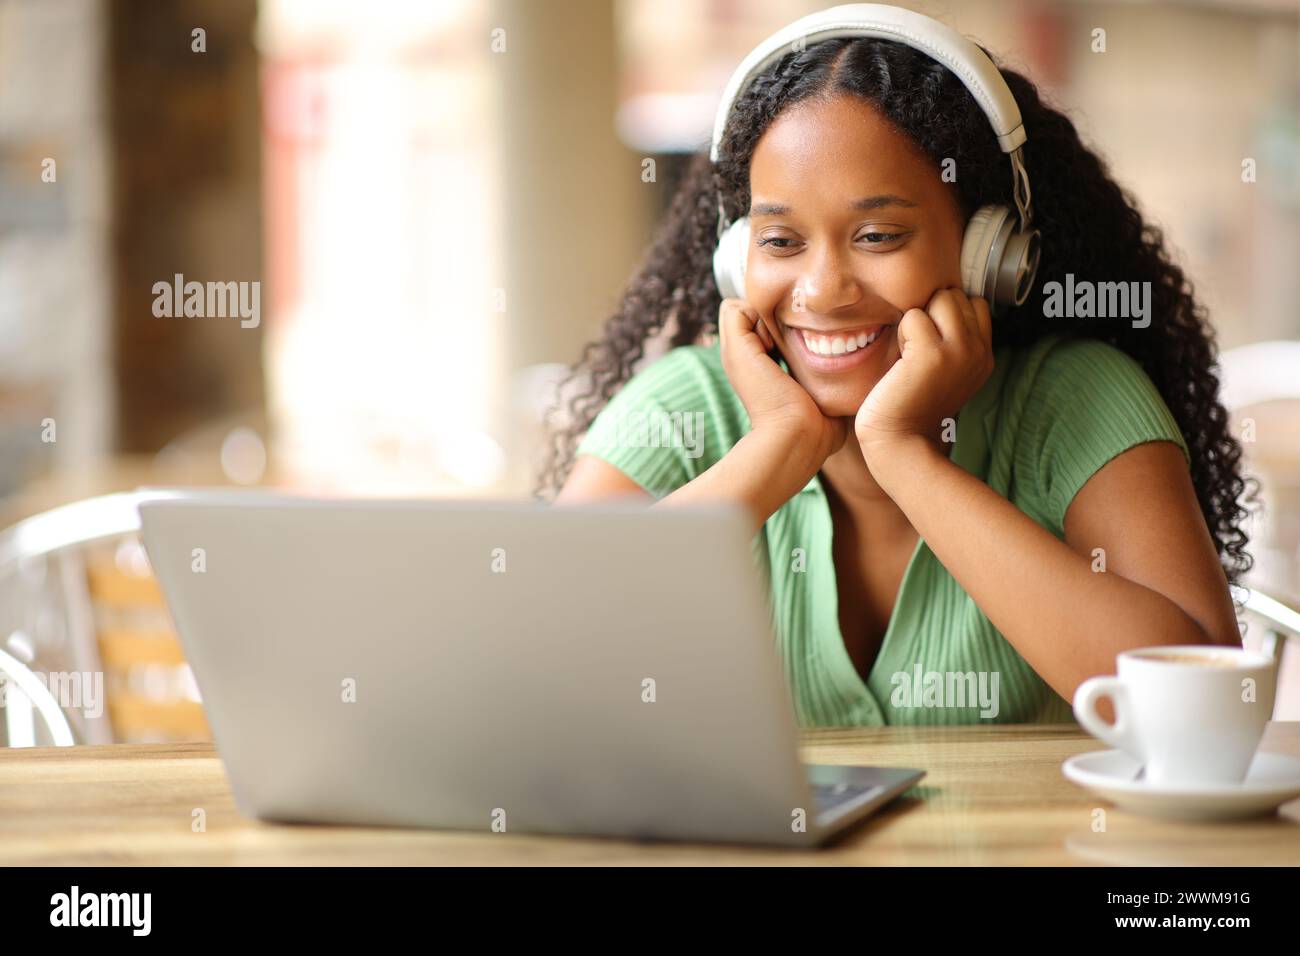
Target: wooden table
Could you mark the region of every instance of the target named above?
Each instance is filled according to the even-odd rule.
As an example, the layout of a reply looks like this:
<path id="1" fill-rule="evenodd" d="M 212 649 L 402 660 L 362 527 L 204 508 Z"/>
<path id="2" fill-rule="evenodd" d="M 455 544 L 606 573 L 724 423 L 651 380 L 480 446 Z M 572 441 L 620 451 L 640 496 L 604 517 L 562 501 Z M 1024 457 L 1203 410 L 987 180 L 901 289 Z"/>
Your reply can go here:
<path id="1" fill-rule="evenodd" d="M 265 824 L 238 816 L 223 766 L 210 745 L 138 745 L 0 750 L 0 865 L 145 864 L 177 865 L 564 864 L 1133 865 L 1300 865 L 1300 798 L 1283 806 L 1276 816 L 1234 823 L 1200 824 L 1170 822 L 1131 815 L 1097 799 L 1062 776 L 1061 762 L 1073 754 L 1103 747 L 1074 726 L 990 725 L 977 727 L 899 727 L 807 731 L 801 756 L 808 762 L 858 763 L 925 768 L 929 774 L 918 786 L 826 851 L 812 852 L 499 834 Z M 1262 749 L 1300 755 L 1300 722 L 1273 722 L 1265 735 Z M 1106 832 L 1093 832 L 1094 809 L 1106 807 Z M 194 809 L 206 811 L 206 831 L 192 832 Z"/>

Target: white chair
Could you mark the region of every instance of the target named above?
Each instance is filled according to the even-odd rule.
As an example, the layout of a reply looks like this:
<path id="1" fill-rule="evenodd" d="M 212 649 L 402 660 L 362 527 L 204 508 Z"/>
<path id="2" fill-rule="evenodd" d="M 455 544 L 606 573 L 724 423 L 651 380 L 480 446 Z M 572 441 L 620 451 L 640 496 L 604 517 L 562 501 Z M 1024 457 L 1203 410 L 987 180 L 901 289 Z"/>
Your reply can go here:
<path id="1" fill-rule="evenodd" d="M 50 674 L 103 675 L 81 549 L 95 543 L 139 533 L 138 503 L 145 498 L 167 497 L 173 494 L 159 489 L 102 496 L 66 505 L 21 521 L 0 534 L 0 603 L 5 619 L 0 619 L 0 634 L 8 635 L 0 652 L 0 681 L 4 686 L 4 742 L 11 747 L 113 742 L 112 728 L 105 709 L 93 716 L 61 703 L 49 687 Z"/>
<path id="2" fill-rule="evenodd" d="M 1275 552 L 1277 559 L 1252 571 L 1244 603 L 1246 622 L 1244 637 L 1246 645 L 1269 650 L 1275 642 L 1280 667 L 1277 705 L 1274 716 L 1278 719 L 1300 719 L 1300 666 L 1295 649 L 1300 646 L 1300 612 L 1271 589 L 1294 591 L 1300 548 L 1295 548 L 1293 553 Z M 1221 401 L 1236 418 L 1243 419 L 1247 410 L 1273 402 L 1300 402 L 1300 341 L 1265 341 L 1225 351 L 1220 357 Z M 1295 463 L 1300 463 L 1300 448 L 1286 448 Z M 1257 619 L 1264 629 L 1256 635 L 1250 626 L 1251 618 Z M 1252 538 L 1261 539 L 1257 530 Z M 1253 448 L 1246 444 L 1248 455 Z"/>
<path id="3" fill-rule="evenodd" d="M 9 747 L 31 747 L 37 744 L 35 716 L 39 715 L 45 723 L 46 729 L 55 746 L 73 746 L 75 741 L 72 729 L 57 700 L 35 673 L 22 662 L 0 649 L 0 684 L 3 688 L 6 737 Z"/>

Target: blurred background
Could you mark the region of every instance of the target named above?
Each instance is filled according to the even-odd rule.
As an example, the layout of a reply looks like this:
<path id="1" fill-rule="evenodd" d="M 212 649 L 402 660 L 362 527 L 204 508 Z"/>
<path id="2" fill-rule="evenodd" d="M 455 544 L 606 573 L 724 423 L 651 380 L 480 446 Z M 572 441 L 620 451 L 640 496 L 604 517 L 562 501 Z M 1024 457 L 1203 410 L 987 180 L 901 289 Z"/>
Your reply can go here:
<path id="1" fill-rule="evenodd" d="M 103 673 L 108 701 L 100 716 L 70 715 L 77 741 L 193 739 L 206 735 L 198 697 L 126 513 L 103 496 L 147 485 L 255 485 L 329 494 L 519 497 L 530 493 L 543 416 L 557 376 L 594 334 L 633 270 L 690 154 L 706 146 L 720 88 L 742 55 L 773 30 L 828 3 L 788 0 L 185 0 L 0 0 L 0 528 L 0 651 L 40 672 Z M 1219 331 L 1226 390 L 1266 503 L 1251 529 L 1255 585 L 1300 607 L 1300 11 L 1296 0 L 1089 2 L 1085 0 L 914 0 L 905 5 L 947 21 L 1035 80 L 1068 113 L 1172 243 Z M 259 283 L 255 317 L 159 317 L 155 283 Z M 8 707 L 9 740 L 45 733 Z M 1256 182 L 1242 182 L 1245 157 L 1255 159 Z M 1094 30 L 1106 30 L 1106 52 L 1093 52 Z"/>

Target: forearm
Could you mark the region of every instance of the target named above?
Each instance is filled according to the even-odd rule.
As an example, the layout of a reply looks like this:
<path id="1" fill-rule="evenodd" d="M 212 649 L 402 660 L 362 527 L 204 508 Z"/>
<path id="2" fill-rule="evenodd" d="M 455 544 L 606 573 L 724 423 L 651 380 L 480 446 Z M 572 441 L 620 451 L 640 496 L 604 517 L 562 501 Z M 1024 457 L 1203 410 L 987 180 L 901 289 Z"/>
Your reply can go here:
<path id="1" fill-rule="evenodd" d="M 726 455 L 702 474 L 664 498 L 658 505 L 671 507 L 686 504 L 725 501 L 741 504 L 751 516 L 752 529 L 756 534 L 771 515 L 804 487 L 821 466 L 816 453 L 804 447 L 795 436 L 752 431 L 741 438 Z"/>
<path id="2" fill-rule="evenodd" d="M 1092 558 L 1076 552 L 992 489 L 941 454 L 932 442 L 918 437 L 882 454 L 866 455 L 874 476 L 907 516 L 919 535 L 994 625 L 1041 676 L 1068 701 L 1084 678 L 1113 671 L 1117 652 L 1133 647 L 1162 644 L 1202 644 L 1212 640 L 1192 618 L 1166 596 L 1116 574 L 1093 570 Z"/>

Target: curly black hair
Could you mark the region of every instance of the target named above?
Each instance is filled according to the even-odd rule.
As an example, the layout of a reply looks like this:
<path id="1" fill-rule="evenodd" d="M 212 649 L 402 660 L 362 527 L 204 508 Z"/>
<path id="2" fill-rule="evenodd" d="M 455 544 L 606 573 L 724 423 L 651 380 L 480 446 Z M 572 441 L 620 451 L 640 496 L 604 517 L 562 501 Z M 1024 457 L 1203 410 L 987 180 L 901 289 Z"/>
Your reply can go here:
<path id="1" fill-rule="evenodd" d="M 720 194 L 728 222 L 746 213 L 750 204 L 749 166 L 756 143 L 781 111 L 804 99 L 854 95 L 874 105 L 898 130 L 912 139 L 939 169 L 944 159 L 955 160 L 957 196 L 965 217 L 986 203 L 1014 206 L 1010 168 L 986 117 L 962 83 L 948 69 L 909 46 L 874 38 L 839 38 L 789 52 L 752 81 L 730 112 L 715 169 L 705 150 L 694 156 L 646 255 L 598 340 L 589 343 L 559 393 L 571 392 L 551 413 L 551 434 L 536 494 L 545 498 L 556 493 L 568 474 L 577 444 L 603 406 L 632 375 L 652 337 L 662 337 L 669 347 L 693 344 L 715 331 L 721 300 L 712 271 Z M 1083 143 L 1069 117 L 1043 102 L 1033 82 L 1015 71 L 998 66 L 1020 108 L 1028 139 L 1023 154 L 1033 193 L 1035 223 L 1042 231 L 1042 256 L 1036 286 L 1022 306 L 1005 310 L 993 325 L 993 345 L 1023 346 L 1049 333 L 1094 338 L 1116 346 L 1141 364 L 1168 406 L 1187 441 L 1196 495 L 1229 582 L 1235 584 L 1252 565 L 1242 524 L 1257 496 L 1258 481 L 1241 477 L 1241 445 L 1230 433 L 1228 413 L 1219 401 L 1215 336 L 1185 274 L 1167 251 L 1161 229 L 1144 221 L 1134 197 L 1113 180 L 1104 161 Z M 1136 329 L 1127 317 L 1044 320 L 1044 279 L 1063 279 L 1068 271 L 1079 282 L 1150 282 L 1152 323 Z"/>

